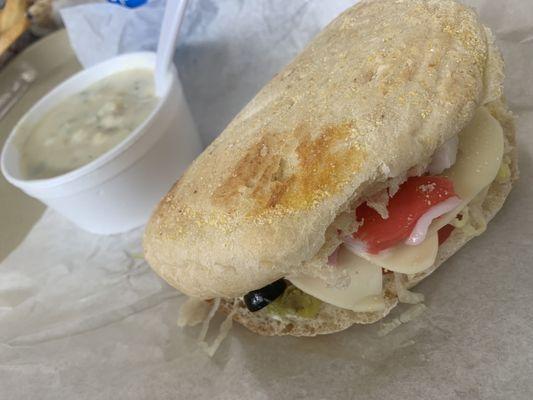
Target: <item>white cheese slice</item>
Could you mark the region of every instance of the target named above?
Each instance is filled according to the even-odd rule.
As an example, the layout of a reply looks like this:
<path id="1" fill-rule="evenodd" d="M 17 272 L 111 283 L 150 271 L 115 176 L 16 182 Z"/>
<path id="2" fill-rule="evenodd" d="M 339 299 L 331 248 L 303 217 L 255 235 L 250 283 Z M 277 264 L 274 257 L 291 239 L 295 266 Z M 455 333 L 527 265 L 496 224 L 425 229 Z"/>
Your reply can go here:
<path id="1" fill-rule="evenodd" d="M 377 254 L 359 253 L 360 257 L 368 261 L 391 271 L 399 272 L 407 274 L 413 274 L 424 270 L 430 267 L 434 264 L 438 250 L 438 237 L 435 233 L 425 239 L 420 245 L 416 246 L 407 245 L 403 243 L 392 248 L 381 252 Z"/>
<path id="2" fill-rule="evenodd" d="M 367 262 L 344 248 L 340 248 L 338 256 L 337 265 L 333 268 L 346 269 L 350 278 L 350 282 L 348 286 L 343 288 L 328 287 L 326 283 L 321 279 L 312 277 L 305 275 L 294 277 L 289 277 L 290 282 L 299 289 L 327 303 L 343 308 L 358 312 L 365 312 L 382 310 L 386 307 L 382 295 L 382 270 L 380 266 Z"/>
<path id="3" fill-rule="evenodd" d="M 453 221 L 459 212 L 463 209 L 481 192 L 494 181 L 498 173 L 502 160 L 504 149 L 503 131 L 501 126 L 485 107 L 480 107 L 469 125 L 459 134 L 459 146 L 456 163 L 442 174 L 453 181 L 455 191 L 462 200 L 460 204 L 452 211 L 435 220 L 429 227 L 426 240 L 417 246 L 401 244 L 378 254 L 358 253 L 359 256 L 375 264 L 392 271 L 408 274 L 413 274 L 423 271 L 433 265 L 438 249 L 438 230 Z"/>
<path id="4" fill-rule="evenodd" d="M 448 224 L 480 193 L 492 183 L 496 178 L 502 162 L 504 150 L 504 141 L 503 130 L 500 124 L 489 112 L 485 107 L 481 107 L 476 113 L 473 119 L 460 135 L 459 152 L 456 163 L 442 174 L 453 181 L 455 191 L 463 202 L 453 211 L 434 221 L 430 227 L 428 233 L 436 233 L 439 229 Z"/>

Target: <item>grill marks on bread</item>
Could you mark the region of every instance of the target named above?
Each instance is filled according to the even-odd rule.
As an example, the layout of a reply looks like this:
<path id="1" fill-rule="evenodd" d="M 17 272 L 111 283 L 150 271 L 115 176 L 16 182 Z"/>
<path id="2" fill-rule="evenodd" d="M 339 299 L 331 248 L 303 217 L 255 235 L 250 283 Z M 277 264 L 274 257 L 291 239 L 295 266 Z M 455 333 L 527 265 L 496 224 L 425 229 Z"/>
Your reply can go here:
<path id="1" fill-rule="evenodd" d="M 229 212 L 233 212 L 238 204 L 247 203 L 249 216 L 261 215 L 269 210 L 280 208 L 287 210 L 298 210 L 312 207 L 314 203 L 325 197 L 339 192 L 359 170 L 365 157 L 363 152 L 353 139 L 357 133 L 351 122 L 337 125 L 326 126 L 314 135 L 305 125 L 301 125 L 289 135 L 280 133 L 266 133 L 261 136 L 260 140 L 250 147 L 241 159 L 237 162 L 229 175 L 213 193 L 212 199 L 215 204 L 223 207 Z M 288 158 L 286 154 L 295 154 L 294 158 Z"/>

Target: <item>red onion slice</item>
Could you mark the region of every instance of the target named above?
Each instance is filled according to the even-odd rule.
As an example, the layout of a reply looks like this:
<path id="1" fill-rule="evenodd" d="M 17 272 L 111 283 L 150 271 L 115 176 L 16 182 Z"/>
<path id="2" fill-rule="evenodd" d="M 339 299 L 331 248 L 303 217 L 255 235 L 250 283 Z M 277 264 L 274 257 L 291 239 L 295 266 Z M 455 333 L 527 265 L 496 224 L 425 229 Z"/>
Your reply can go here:
<path id="1" fill-rule="evenodd" d="M 418 245 L 424 241 L 426 237 L 428 229 L 433 220 L 457 208 L 461 203 L 461 199 L 455 196 L 454 196 L 432 207 L 423 215 L 418 220 L 409 238 L 405 242 L 406 244 L 415 246 Z"/>
<path id="2" fill-rule="evenodd" d="M 340 247 L 340 246 L 335 249 L 335 250 L 328 258 L 328 265 L 335 267 L 337 266 L 338 262 L 338 254 Z"/>
<path id="3" fill-rule="evenodd" d="M 352 238 L 354 237 L 350 235 L 349 236 L 345 236 L 343 239 L 344 244 L 348 250 L 357 255 L 361 254 L 362 253 L 367 253 L 367 247 L 365 243 L 359 239 Z"/>
<path id="4" fill-rule="evenodd" d="M 459 142 L 458 136 L 454 136 L 437 149 L 433 156 L 432 160 L 428 168 L 428 170 L 431 175 L 438 175 L 455 164 L 456 160 Z"/>

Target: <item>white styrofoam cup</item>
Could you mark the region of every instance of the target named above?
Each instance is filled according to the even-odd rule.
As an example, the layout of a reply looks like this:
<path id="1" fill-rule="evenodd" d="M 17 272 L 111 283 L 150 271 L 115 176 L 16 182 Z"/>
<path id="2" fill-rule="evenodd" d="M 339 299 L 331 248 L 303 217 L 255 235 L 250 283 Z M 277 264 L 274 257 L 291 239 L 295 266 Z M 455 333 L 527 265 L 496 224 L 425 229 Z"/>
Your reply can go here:
<path id="1" fill-rule="evenodd" d="M 166 89 L 153 112 L 124 141 L 91 162 L 66 174 L 51 178 L 34 180 L 26 179 L 22 173 L 20 163 L 20 147 L 32 130 L 19 128 L 35 124 L 53 107 L 66 98 L 111 74 L 129 69 L 144 68 L 155 69 L 155 53 L 142 52 L 122 55 L 106 61 L 80 72 L 59 85 L 33 106 L 20 120 L 10 134 L 1 155 L 1 169 L 7 180 L 31 196 L 36 198 L 63 215 L 85 230 L 101 234 L 111 234 L 123 232 L 142 225 L 147 221 L 155 205 L 201 151 L 201 142 L 185 98 L 175 67 L 169 72 Z"/>

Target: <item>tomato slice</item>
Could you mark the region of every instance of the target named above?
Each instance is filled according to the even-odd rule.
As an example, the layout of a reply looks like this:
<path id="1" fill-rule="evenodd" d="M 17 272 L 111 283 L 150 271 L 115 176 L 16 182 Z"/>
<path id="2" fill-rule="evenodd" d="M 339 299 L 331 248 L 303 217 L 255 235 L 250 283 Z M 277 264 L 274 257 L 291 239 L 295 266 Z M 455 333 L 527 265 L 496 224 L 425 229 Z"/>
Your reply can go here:
<path id="1" fill-rule="evenodd" d="M 455 228 L 453 225 L 449 224 L 438 230 L 438 239 L 439 245 L 443 244 L 449 237 Z"/>
<path id="2" fill-rule="evenodd" d="M 391 247 L 403 241 L 409 237 L 419 218 L 423 215 L 432 207 L 456 195 L 453 186 L 453 182 L 445 177 L 437 176 L 422 176 L 410 178 L 402 184 L 397 193 L 390 199 L 387 207 L 389 215 L 388 219 L 383 219 L 375 210 L 364 203 L 356 209 L 356 219 L 362 223 L 357 232 L 354 233 L 354 237 L 364 242 L 369 253 L 374 254 Z"/>

